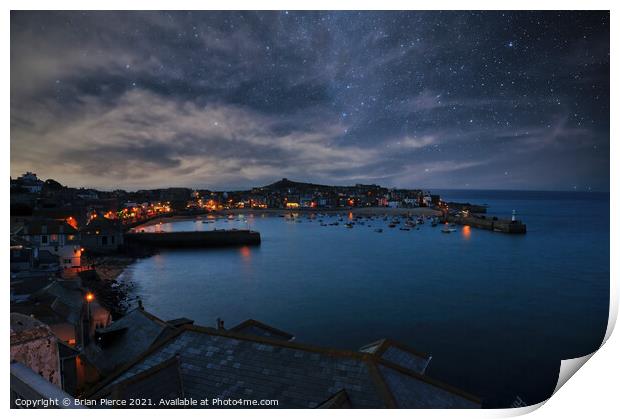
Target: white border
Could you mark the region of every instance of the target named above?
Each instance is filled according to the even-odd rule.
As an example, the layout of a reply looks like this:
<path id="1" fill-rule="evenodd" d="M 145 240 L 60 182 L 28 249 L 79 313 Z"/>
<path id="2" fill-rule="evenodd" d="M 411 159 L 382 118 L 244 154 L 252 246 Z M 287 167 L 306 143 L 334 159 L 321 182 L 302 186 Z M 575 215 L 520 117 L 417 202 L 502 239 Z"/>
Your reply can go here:
<path id="1" fill-rule="evenodd" d="M 618 72 L 618 34 L 616 27 L 618 20 L 613 9 L 614 1 L 534 1 L 530 0 L 514 1 L 461 1 L 421 2 L 385 0 L 374 2 L 359 0 L 330 0 L 298 1 L 266 0 L 258 2 L 234 0 L 223 2 L 178 0 L 174 2 L 158 0 L 129 2 L 116 0 L 101 2 L 57 1 L 52 3 L 39 0 L 7 1 L 8 6 L 2 19 L 3 85 L 2 117 L 6 141 L 1 141 L 5 152 L 2 164 L 5 174 L 10 175 L 9 141 L 10 135 L 10 77 L 9 73 L 10 41 L 10 9 L 23 10 L 67 9 L 72 10 L 132 10 L 137 9 L 160 10 L 168 9 L 179 10 L 223 9 L 254 10 L 411 10 L 487 10 L 611 10 L 611 75 Z M 539 410 L 540 405 L 521 409 L 466 411 L 419 410 L 414 412 L 407 410 L 393 410 L 388 414 L 400 417 L 414 416 L 423 418 L 466 417 L 487 417 L 514 416 L 532 411 L 531 417 L 543 418 L 556 417 L 580 417 L 589 416 L 599 418 L 616 416 L 617 379 L 620 375 L 618 358 L 620 345 L 617 336 L 610 336 L 617 318 L 618 308 L 617 281 L 611 280 L 610 319 L 604 345 L 578 374 L 578 378 L 569 381 Z M 185 410 L 168 413 L 178 415 L 216 415 L 223 418 L 244 416 L 261 417 L 314 417 L 320 413 L 313 410 L 297 410 L 293 412 L 281 410 L 247 410 L 189 411 Z M 618 214 L 618 147 L 612 141 L 610 145 L 611 167 L 611 214 Z M 617 112 L 618 86 L 611 80 L 611 133 L 617 133 Z M 9 186 L 5 181 L 2 186 L 5 205 L 0 206 L 4 221 L 0 234 L 7 239 L 9 233 L 7 220 L 9 216 L 8 206 Z M 85 412 L 49 411 L 11 411 L 11 415 L 23 417 L 34 417 L 39 414 L 58 416 L 84 413 Z M 618 240 L 620 233 L 617 220 L 611 218 L 611 255 L 618 255 Z M 125 417 L 153 417 L 153 411 L 117 411 L 113 414 Z M 2 347 L 5 352 L 5 361 L 9 359 L 8 329 L 2 336 Z M 8 246 L 2 248 L 3 256 L 1 270 L 8 272 Z M 350 411 L 323 411 L 323 415 L 332 417 L 352 414 Z M 617 259 L 611 258 L 611 278 L 617 278 L 618 264 Z M 101 417 L 111 415 L 109 410 L 91 411 L 88 416 Z M 354 415 L 364 418 L 377 414 L 369 411 L 355 411 Z M 1 299 L 5 317 L 9 312 L 9 299 Z M 8 363 L 0 365 L 8 387 Z M 8 410 L 8 388 L 5 387 L 2 402 Z M 9 284 L 4 280 L 5 297 L 9 294 Z M 572 369 L 582 362 L 573 361 Z"/>

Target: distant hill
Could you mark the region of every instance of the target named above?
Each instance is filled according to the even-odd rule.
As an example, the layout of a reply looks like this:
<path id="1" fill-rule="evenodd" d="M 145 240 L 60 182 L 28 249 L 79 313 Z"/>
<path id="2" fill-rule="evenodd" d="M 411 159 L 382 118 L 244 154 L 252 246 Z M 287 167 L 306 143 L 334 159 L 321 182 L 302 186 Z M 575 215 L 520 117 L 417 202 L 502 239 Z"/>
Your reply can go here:
<path id="1" fill-rule="evenodd" d="M 271 184 L 265 186 L 260 189 L 263 189 L 273 191 L 291 189 L 299 189 L 297 190 L 311 189 L 315 190 L 320 189 L 329 189 L 334 187 L 332 186 L 322 185 L 309 183 L 299 182 L 292 181 L 286 178 L 284 178 Z"/>

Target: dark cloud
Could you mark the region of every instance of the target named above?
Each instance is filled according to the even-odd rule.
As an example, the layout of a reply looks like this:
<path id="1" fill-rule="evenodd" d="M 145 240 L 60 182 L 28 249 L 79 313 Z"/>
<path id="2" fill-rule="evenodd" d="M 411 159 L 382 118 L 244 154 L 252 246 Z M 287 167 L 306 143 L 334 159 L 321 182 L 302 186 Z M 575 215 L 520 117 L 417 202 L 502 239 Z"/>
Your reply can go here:
<path id="1" fill-rule="evenodd" d="M 137 188 L 176 185 L 223 188 L 248 187 L 283 177 L 326 183 L 376 182 L 396 186 L 551 189 L 609 189 L 609 12 L 12 12 L 11 21 L 11 175 L 30 170 L 72 185 Z"/>

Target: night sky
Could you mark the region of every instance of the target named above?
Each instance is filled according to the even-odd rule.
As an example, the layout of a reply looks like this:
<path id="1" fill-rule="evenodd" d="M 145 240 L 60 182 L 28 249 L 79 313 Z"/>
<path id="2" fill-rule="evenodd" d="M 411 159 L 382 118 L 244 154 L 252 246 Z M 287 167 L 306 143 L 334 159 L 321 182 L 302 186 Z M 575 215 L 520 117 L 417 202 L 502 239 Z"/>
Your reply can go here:
<path id="1" fill-rule="evenodd" d="M 281 178 L 330 184 L 378 183 L 384 186 L 473 189 L 609 190 L 609 12 L 276 12 L 15 12 L 11 13 L 11 176 L 16 176 L 28 170 L 72 186 L 90 186 L 108 190 L 182 186 L 219 189 L 238 189 L 267 184 Z"/>

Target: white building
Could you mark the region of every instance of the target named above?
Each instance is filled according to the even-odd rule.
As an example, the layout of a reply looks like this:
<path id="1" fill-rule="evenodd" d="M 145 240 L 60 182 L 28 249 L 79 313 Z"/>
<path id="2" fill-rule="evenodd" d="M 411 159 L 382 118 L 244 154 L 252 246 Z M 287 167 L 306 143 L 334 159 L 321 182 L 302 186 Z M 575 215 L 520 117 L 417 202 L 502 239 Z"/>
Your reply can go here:
<path id="1" fill-rule="evenodd" d="M 46 250 L 60 257 L 60 264 L 63 269 L 77 268 L 81 266 L 81 249 L 79 235 L 78 231 L 63 220 L 45 219 L 35 219 L 37 220 L 28 221 L 17 234 L 31 243 L 39 250 Z"/>

